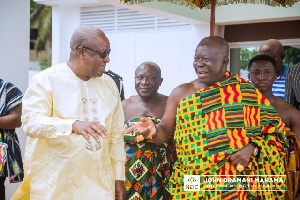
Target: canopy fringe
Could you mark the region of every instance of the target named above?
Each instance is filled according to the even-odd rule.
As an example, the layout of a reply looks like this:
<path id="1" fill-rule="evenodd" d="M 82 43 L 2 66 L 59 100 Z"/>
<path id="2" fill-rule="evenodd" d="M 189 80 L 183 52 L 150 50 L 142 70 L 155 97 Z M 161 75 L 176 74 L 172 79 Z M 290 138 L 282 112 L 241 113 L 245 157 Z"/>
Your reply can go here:
<path id="1" fill-rule="evenodd" d="M 300 1 L 300 0 L 286 0 L 280 1 L 284 4 L 283 5 L 274 0 L 217 0 L 216 5 L 218 6 L 232 4 L 261 4 L 268 5 L 274 7 L 290 7 L 294 4 Z M 196 3 L 200 1 L 190 0 L 120 0 L 120 3 L 135 4 L 141 4 L 149 2 L 168 2 L 187 7 L 194 10 L 200 9 L 201 5 L 197 5 L 193 3 L 195 2 Z M 203 7 L 205 9 L 210 9 L 210 0 L 206 0 L 208 4 Z"/>

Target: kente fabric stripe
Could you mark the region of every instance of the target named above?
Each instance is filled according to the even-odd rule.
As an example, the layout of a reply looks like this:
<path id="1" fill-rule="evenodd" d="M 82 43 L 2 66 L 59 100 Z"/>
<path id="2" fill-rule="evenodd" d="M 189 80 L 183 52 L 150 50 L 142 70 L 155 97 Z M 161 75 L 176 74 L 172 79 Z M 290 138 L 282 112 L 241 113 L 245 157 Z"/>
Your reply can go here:
<path id="1" fill-rule="evenodd" d="M 124 135 L 125 149 L 126 153 L 125 176 L 125 199 L 130 200 L 167 200 L 172 199 L 169 190 L 169 179 L 173 170 L 173 164 L 177 158 L 176 154 L 175 143 L 172 135 L 167 142 L 159 146 L 158 146 L 148 139 L 138 142 L 137 141 L 135 131 Z M 138 122 L 140 117 L 131 120 L 124 125 L 124 131 L 130 126 Z M 158 124 L 161 120 L 147 115 L 154 123 Z"/>
<path id="2" fill-rule="evenodd" d="M 17 182 L 22 181 L 24 176 L 23 171 L 23 166 L 21 154 L 20 144 L 18 138 L 16 134 L 15 129 L 9 130 L 4 130 L 0 129 L 1 137 L 2 137 L 2 141 L 8 145 L 7 152 L 6 163 L 3 170 L 2 176 L 9 177 L 10 182 Z M 0 80 L 0 117 L 5 116 L 16 106 L 21 103 L 23 95 L 21 91 L 16 87 L 12 84 L 1 79 Z"/>
<path id="3" fill-rule="evenodd" d="M 232 183 L 222 190 L 213 191 L 213 188 L 207 189 L 204 182 L 200 183 L 200 191 L 185 191 L 184 186 L 184 175 L 214 175 L 216 179 L 222 175 L 248 175 L 285 175 L 284 160 L 288 145 L 284 130 L 284 125 L 279 117 L 266 98 L 255 88 L 250 83 L 236 75 L 232 75 L 227 71 L 225 77 L 222 81 L 210 87 L 201 89 L 180 101 L 177 108 L 176 123 L 176 128 L 174 136 L 178 158 L 174 165 L 174 172 L 170 179 L 170 191 L 174 199 L 201 199 L 205 200 L 220 199 L 254 199 L 258 198 L 265 199 L 283 199 L 285 193 L 277 190 L 285 190 L 285 177 L 281 180 L 284 180 L 274 192 L 269 189 L 262 191 L 253 190 L 253 186 L 240 187 L 242 183 L 238 182 Z M 258 145 L 259 149 L 259 153 L 257 157 L 251 156 L 250 162 L 241 173 L 236 170 L 229 160 L 231 155 L 247 145 L 251 141 Z M 267 182 L 262 184 L 266 186 Z"/>

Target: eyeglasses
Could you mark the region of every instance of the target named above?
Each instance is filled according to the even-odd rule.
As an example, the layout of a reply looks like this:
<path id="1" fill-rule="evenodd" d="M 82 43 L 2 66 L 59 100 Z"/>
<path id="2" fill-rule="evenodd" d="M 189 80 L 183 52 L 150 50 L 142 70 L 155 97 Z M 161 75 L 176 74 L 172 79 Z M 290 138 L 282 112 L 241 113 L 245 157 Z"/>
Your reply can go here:
<path id="1" fill-rule="evenodd" d="M 110 54 L 111 50 L 111 49 L 103 51 L 99 52 L 101 51 L 97 51 L 87 47 L 83 46 L 79 46 L 75 48 L 77 49 L 81 47 L 90 51 L 97 53 L 100 57 L 101 58 L 103 59 Z"/>

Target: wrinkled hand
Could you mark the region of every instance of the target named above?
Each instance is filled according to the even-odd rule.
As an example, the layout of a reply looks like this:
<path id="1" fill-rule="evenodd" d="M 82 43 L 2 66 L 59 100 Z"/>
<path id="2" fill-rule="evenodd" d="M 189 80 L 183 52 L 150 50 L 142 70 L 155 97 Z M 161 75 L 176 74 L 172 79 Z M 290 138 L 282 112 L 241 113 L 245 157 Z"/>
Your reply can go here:
<path id="1" fill-rule="evenodd" d="M 115 200 L 123 200 L 125 196 L 125 192 L 124 181 L 116 180 L 115 183 Z"/>
<path id="2" fill-rule="evenodd" d="M 104 126 L 100 125 L 99 123 L 93 122 L 79 121 L 75 121 L 72 126 L 72 132 L 76 134 L 81 135 L 89 142 L 90 142 L 90 137 L 88 136 L 92 136 L 99 144 L 100 142 L 98 136 L 104 137 L 103 138 L 108 134 Z"/>
<path id="3" fill-rule="evenodd" d="M 154 124 L 152 120 L 146 117 L 141 117 L 141 118 L 138 123 L 135 124 L 131 126 L 127 129 L 126 129 L 124 133 L 127 134 L 135 130 L 135 131 L 137 135 L 141 135 L 145 138 L 152 138 L 152 136 L 156 134 L 156 129 Z"/>
<path id="4" fill-rule="evenodd" d="M 254 148 L 253 147 L 251 144 L 248 144 L 248 145 L 235 153 L 230 157 L 230 159 L 233 165 L 235 165 L 239 163 L 244 167 L 246 167 L 250 160 L 250 158 L 253 153 Z"/>

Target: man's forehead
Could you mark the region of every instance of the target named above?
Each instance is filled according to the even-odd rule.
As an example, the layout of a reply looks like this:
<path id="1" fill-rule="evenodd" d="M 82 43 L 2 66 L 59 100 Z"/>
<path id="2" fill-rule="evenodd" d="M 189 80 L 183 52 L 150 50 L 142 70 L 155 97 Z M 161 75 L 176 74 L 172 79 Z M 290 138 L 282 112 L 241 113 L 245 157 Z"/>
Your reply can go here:
<path id="1" fill-rule="evenodd" d="M 251 70 L 253 66 L 254 67 L 256 68 L 254 69 L 262 69 L 267 67 L 270 68 L 274 68 L 275 71 L 275 69 L 273 65 L 270 61 L 264 60 L 256 60 L 258 61 L 254 61 L 252 64 L 252 67 L 250 68 Z"/>

